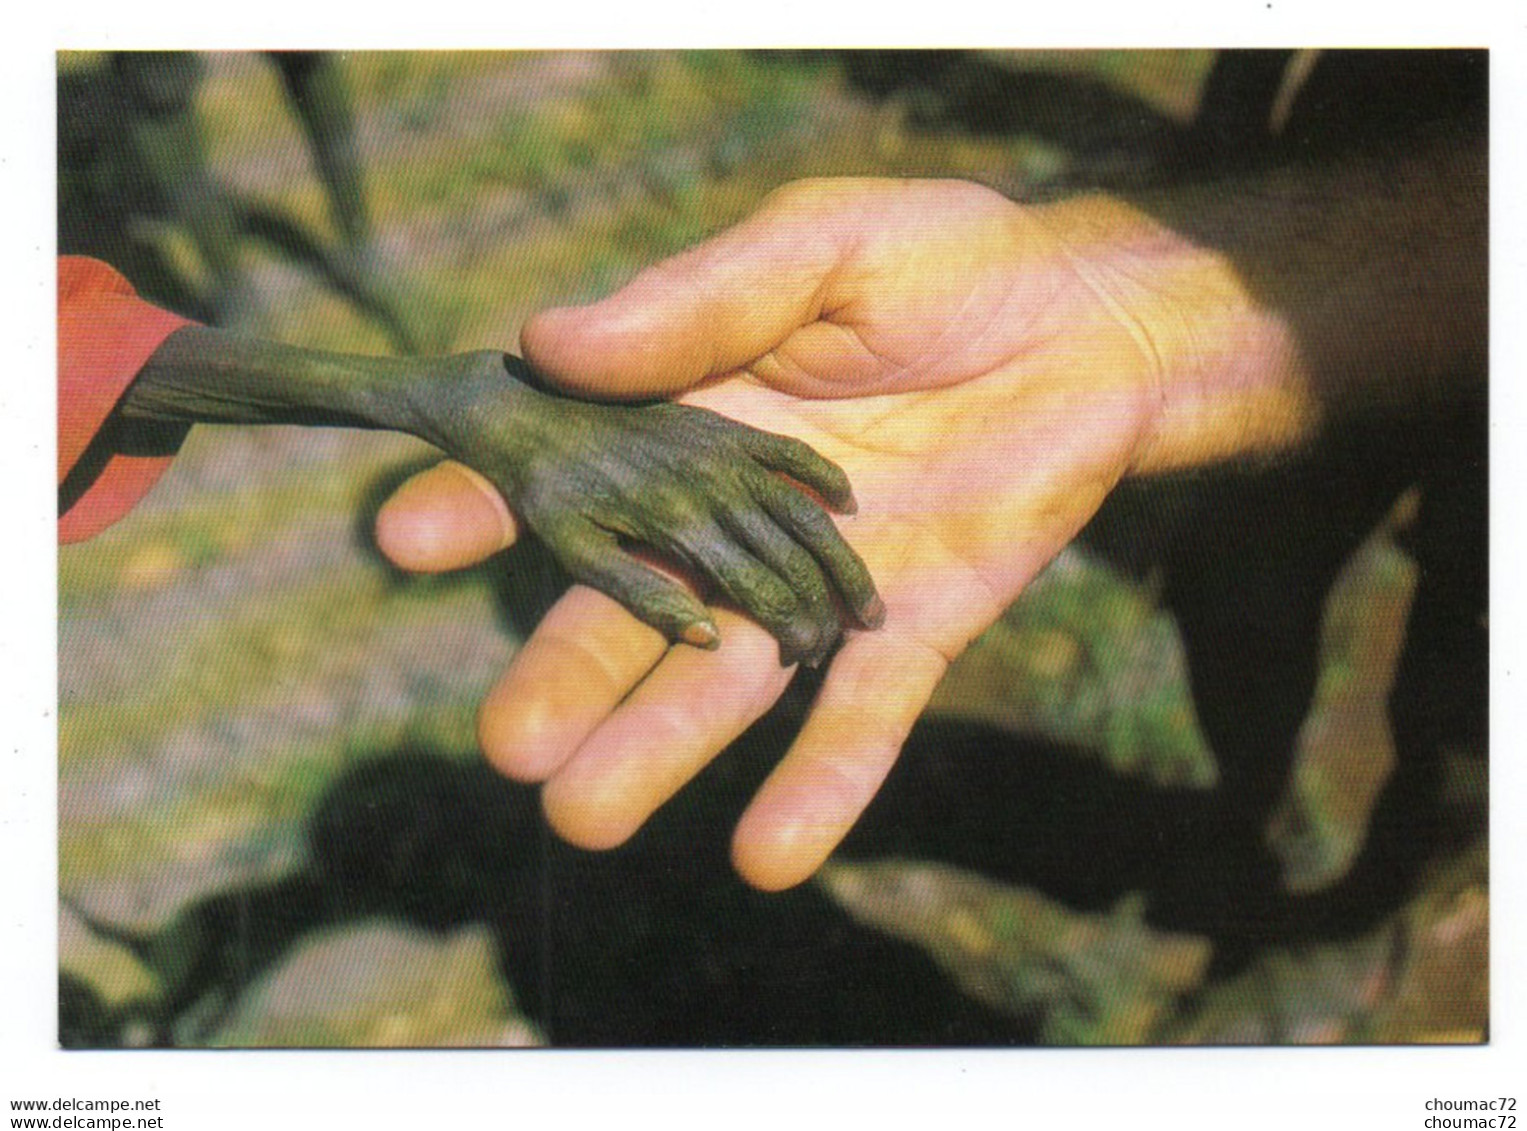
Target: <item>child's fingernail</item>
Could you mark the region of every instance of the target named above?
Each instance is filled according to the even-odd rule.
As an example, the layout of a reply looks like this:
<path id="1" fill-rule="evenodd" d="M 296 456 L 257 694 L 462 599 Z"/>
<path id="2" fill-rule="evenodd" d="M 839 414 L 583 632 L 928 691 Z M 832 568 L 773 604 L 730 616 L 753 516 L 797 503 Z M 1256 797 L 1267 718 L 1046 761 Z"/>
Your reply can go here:
<path id="1" fill-rule="evenodd" d="M 693 646 L 709 650 L 714 649 L 719 646 L 721 638 L 719 631 L 715 625 L 708 621 L 693 622 L 684 628 L 681 638 L 684 642 Z"/>
<path id="2" fill-rule="evenodd" d="M 883 600 L 877 594 L 861 609 L 861 620 L 867 627 L 878 628 L 884 621 L 887 614 L 887 609 Z"/>

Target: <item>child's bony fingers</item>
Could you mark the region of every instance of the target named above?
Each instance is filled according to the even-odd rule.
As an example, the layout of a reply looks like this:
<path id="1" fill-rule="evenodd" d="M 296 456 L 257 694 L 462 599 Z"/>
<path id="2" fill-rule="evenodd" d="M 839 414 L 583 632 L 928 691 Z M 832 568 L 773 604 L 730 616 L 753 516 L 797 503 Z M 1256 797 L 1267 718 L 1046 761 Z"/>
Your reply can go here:
<path id="1" fill-rule="evenodd" d="M 809 445 L 796 438 L 750 429 L 744 440 L 745 447 L 756 460 L 772 470 L 782 472 L 815 491 L 834 509 L 843 513 L 855 513 L 857 505 L 848 476 L 839 466 L 819 454 Z"/>
<path id="2" fill-rule="evenodd" d="M 640 619 L 673 640 L 712 650 L 720 644 L 720 633 L 706 608 L 684 587 L 647 567 L 620 547 L 614 535 L 582 520 L 560 524 L 551 531 L 542 531 L 542 537 L 574 579 L 611 596 Z"/>
<path id="3" fill-rule="evenodd" d="M 833 581 L 846 606 L 862 626 L 876 629 L 883 623 L 886 611 L 867 566 L 844 538 L 831 519 L 815 502 L 788 485 L 776 481 L 765 485 L 759 490 L 766 509 L 785 531 L 806 546 Z"/>

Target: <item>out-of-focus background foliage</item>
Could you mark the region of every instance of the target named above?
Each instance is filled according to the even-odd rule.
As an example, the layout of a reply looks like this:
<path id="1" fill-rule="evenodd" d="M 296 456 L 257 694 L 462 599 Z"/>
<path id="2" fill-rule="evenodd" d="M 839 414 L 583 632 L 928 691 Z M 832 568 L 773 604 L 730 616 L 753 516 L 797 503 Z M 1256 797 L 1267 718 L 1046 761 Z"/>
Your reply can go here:
<path id="1" fill-rule="evenodd" d="M 61 1036 L 66 1044 L 232 1045 L 1295 1042 L 1480 1040 L 1485 1032 L 1487 924 L 1483 841 L 1438 864 L 1407 905 L 1353 939 L 1270 943 L 1221 972 L 1210 936 L 1151 921 L 1148 891 L 1089 907 L 950 860 L 931 831 L 1000 843 L 1017 836 L 991 783 L 1022 791 L 1024 767 L 1064 761 L 1133 794 L 1205 791 L 1218 777 L 1186 687 L 1181 641 L 1154 580 L 1075 547 L 954 667 L 908 756 L 914 796 L 805 889 L 776 897 L 746 891 L 724 863 L 729 824 L 808 700 L 805 686 L 626 849 L 596 858 L 553 842 L 530 790 L 497 780 L 476 761 L 473 712 L 557 581 L 532 552 L 518 552 L 458 578 L 409 579 L 389 571 L 369 545 L 369 520 L 386 491 L 431 454 L 409 439 L 329 430 L 196 428 L 168 476 L 132 516 L 90 543 L 60 550 L 60 732 Z M 510 347 L 531 310 L 604 295 L 640 268 L 743 217 L 777 184 L 808 175 L 965 176 L 1030 199 L 1086 182 L 1137 178 L 1159 138 L 1190 118 L 1211 58 L 1205 51 L 982 55 L 979 66 L 1069 81 L 1075 99 L 1037 102 L 1036 129 L 947 125 L 948 92 L 916 86 L 888 93 L 867 60 L 828 53 L 575 53 L 351 54 L 336 60 L 350 96 L 372 232 L 356 258 L 422 350 Z M 1288 888 L 1318 889 L 1343 874 L 1393 754 L 1383 711 L 1416 572 L 1394 541 L 1403 506 L 1350 562 L 1325 611 L 1317 703 L 1300 733 L 1292 785 L 1270 835 Z M 261 55 L 205 55 L 193 103 L 209 178 L 339 246 L 329 202 L 276 71 Z M 370 353 L 397 348 L 383 324 L 269 242 L 238 241 L 232 273 L 218 281 L 180 204 L 148 205 L 124 221 L 194 288 L 225 284 L 216 308 L 227 325 L 303 345 Z M 116 193 L 109 166 L 135 126 L 85 117 L 67 128 L 101 135 L 60 181 L 87 174 Z M 106 56 L 61 55 L 61 91 L 111 81 Z M 1085 873 L 1094 827 L 1044 830 Z M 1458 777 L 1461 811 L 1478 811 L 1481 785 Z M 1065 141 L 1044 125 L 1074 117 Z"/>

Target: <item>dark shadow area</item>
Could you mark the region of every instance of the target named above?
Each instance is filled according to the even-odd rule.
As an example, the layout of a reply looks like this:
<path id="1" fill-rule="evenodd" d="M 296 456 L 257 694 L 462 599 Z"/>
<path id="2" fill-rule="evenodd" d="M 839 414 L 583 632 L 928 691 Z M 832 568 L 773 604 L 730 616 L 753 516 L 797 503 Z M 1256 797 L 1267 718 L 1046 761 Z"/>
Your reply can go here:
<path id="1" fill-rule="evenodd" d="M 63 1048 L 84 1049 L 118 1046 L 128 1019 L 109 1006 L 89 983 L 67 972 L 61 971 L 58 978 L 59 1043 Z"/>

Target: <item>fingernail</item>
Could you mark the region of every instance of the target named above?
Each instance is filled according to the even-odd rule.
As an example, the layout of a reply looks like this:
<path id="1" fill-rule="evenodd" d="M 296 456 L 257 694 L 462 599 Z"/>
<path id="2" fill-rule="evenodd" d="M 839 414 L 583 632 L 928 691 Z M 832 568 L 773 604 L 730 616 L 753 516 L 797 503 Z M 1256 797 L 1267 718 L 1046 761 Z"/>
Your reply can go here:
<path id="1" fill-rule="evenodd" d="M 709 621 L 699 621 L 687 625 L 680 636 L 684 642 L 693 646 L 709 650 L 713 650 L 719 646 L 721 639 L 719 631 L 715 625 Z"/>
<path id="2" fill-rule="evenodd" d="M 856 497 L 850 491 L 845 498 L 841 510 L 843 513 L 851 515 L 857 513 L 858 509 L 858 505 Z"/>
<path id="3" fill-rule="evenodd" d="M 871 628 L 878 628 L 883 624 L 887 614 L 887 607 L 882 599 L 876 594 L 861 610 L 861 619 L 865 626 Z"/>

